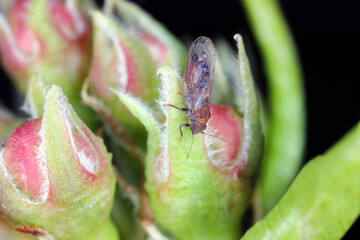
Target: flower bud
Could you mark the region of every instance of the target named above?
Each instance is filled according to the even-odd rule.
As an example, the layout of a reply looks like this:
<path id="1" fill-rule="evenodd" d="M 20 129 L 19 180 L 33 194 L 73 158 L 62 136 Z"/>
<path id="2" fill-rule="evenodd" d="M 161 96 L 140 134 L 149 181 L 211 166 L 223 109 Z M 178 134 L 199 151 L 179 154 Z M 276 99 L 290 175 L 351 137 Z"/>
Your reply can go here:
<path id="1" fill-rule="evenodd" d="M 120 27 L 116 25 L 114 21 L 99 12 L 93 12 L 94 33 L 93 54 L 89 77 L 91 88 L 96 96 L 100 98 L 105 98 L 111 95 L 110 87 L 129 93 L 147 100 L 152 99 L 158 96 L 156 89 L 158 82 L 155 77 L 155 67 L 146 51 L 145 46 L 139 41 L 133 38 Z"/>
<path id="2" fill-rule="evenodd" d="M 256 171 L 261 158 L 262 146 L 262 138 L 257 100 L 250 70 L 240 36 L 237 34 L 240 73 L 233 88 L 236 97 L 233 104 L 236 108 L 225 105 L 210 104 L 211 117 L 208 122 L 205 133 L 193 135 L 189 129 L 183 127 L 183 138 L 180 142 L 179 124 L 188 123 L 185 113 L 169 107 L 162 107 L 167 120 L 161 125 L 149 109 L 127 94 L 120 93 L 116 94 L 124 104 L 131 106 L 130 110 L 145 126 L 149 134 L 146 162 L 146 188 L 154 217 L 161 225 L 180 239 L 217 239 L 238 239 L 240 235 L 240 222 L 243 214 L 248 205 Z M 162 88 L 160 96 L 160 106 L 170 103 L 180 108 L 184 107 L 183 98 L 177 93 L 182 90 L 180 78 L 170 67 L 163 67 L 158 70 L 162 83 Z"/>
<path id="3" fill-rule="evenodd" d="M 43 75 L 46 84 L 57 83 L 64 88 L 66 95 L 71 88 L 68 84 L 75 84 L 80 85 L 82 79 L 86 73 L 86 64 L 89 53 L 89 49 L 90 31 L 88 23 L 76 5 L 74 1 L 68 1 L 65 5 L 63 1 L 57 0 L 46 1 L 44 0 L 15 0 L 9 8 L 6 17 L 2 14 L 0 19 L 1 57 L 3 65 L 13 78 L 21 90 L 25 92 L 27 85 L 27 81 L 33 71 L 41 71 Z"/>
<path id="4" fill-rule="evenodd" d="M 189 122 L 184 113 L 172 108 L 163 108 L 167 119 L 160 132 L 160 147 L 157 156 L 147 162 L 147 179 L 152 179 L 145 184 L 155 219 L 167 229 L 179 237 L 186 236 L 192 239 L 237 239 L 240 234 L 239 229 L 241 217 L 246 208 L 250 192 L 248 181 L 243 179 L 247 159 L 243 158 L 243 149 L 245 142 L 243 117 L 235 110 L 229 106 L 223 105 L 210 104 L 210 110 L 211 116 L 204 134 L 192 135 L 189 129 L 183 129 L 183 138 L 180 142 L 179 124 Z M 182 97 L 176 93 L 181 89 L 180 82 L 175 72 L 168 68 L 162 68 L 158 71 L 163 83 L 163 94 L 160 103 L 164 104 L 170 102 L 176 106 L 183 107 Z"/>
<path id="5" fill-rule="evenodd" d="M 174 36 L 160 23 L 149 14 L 132 2 L 126 0 L 122 1 L 114 1 L 108 0 L 106 3 L 106 7 L 109 13 L 113 10 L 119 14 L 115 15 L 122 20 L 122 24 L 126 26 L 129 33 L 144 43 L 153 61 L 156 65 L 157 68 L 165 65 L 171 66 L 176 69 L 184 66 L 186 59 L 186 52 L 181 42 Z M 114 3 L 114 7 L 110 5 Z"/>
<path id="6" fill-rule="evenodd" d="M 105 221 L 109 216 L 115 189 L 115 179 L 111 164 L 111 154 L 107 152 L 102 140 L 94 135 L 79 118 L 74 111 L 58 86 L 53 85 L 47 89 L 45 96 L 44 113 L 42 118 L 34 119 L 19 126 L 9 137 L 5 147 L 0 153 L 0 211 L 12 225 L 21 230 L 28 229 L 41 229 L 57 239 L 65 239 L 83 236 L 89 231 L 95 228 Z"/>
<path id="7" fill-rule="evenodd" d="M 65 94 L 73 105 L 80 116 L 90 124 L 89 111 L 80 102 L 80 92 L 83 80 L 87 73 L 89 63 L 90 49 L 90 28 L 89 23 L 74 0 L 63 1 L 59 0 L 14 0 L 4 13 L 0 13 L 0 52 L 1 62 L 4 68 L 12 78 L 20 92 L 25 93 L 27 88 L 29 79 L 34 72 L 40 72 L 45 85 L 56 83 L 61 86 Z"/>
<path id="8" fill-rule="evenodd" d="M 155 75 L 155 67 L 143 44 L 139 41 L 131 36 L 123 29 L 115 24 L 113 20 L 98 12 L 94 12 L 93 15 L 93 55 L 88 79 L 89 83 L 89 90 L 86 84 L 83 89 L 83 100 L 97 111 L 111 129 L 113 134 L 121 139 L 128 148 L 133 148 L 135 140 L 137 145 L 145 148 L 146 133 L 143 126 L 135 117 L 131 115 L 127 106 L 119 102 L 112 89 L 113 89 L 131 94 L 155 105 L 155 100 L 158 96 L 157 86 L 159 82 Z"/>

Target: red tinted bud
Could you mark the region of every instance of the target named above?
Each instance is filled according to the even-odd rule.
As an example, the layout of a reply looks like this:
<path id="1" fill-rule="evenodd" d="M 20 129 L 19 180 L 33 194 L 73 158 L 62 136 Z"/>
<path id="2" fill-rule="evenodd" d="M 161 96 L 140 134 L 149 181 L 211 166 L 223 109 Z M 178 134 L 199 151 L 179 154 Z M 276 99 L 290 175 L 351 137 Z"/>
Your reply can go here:
<path id="1" fill-rule="evenodd" d="M 30 57 L 36 57 L 40 54 L 41 50 L 41 45 L 40 40 L 38 36 L 36 36 L 36 32 L 31 28 L 28 19 L 28 13 L 31 2 L 30 0 L 17 0 L 19 1 L 14 1 L 9 10 L 8 15 L 9 23 L 12 29 L 15 39 L 16 44 L 19 49 L 25 56 Z"/>
<path id="2" fill-rule="evenodd" d="M 24 191 L 34 198 L 39 199 L 44 177 L 41 172 L 40 164 L 38 164 L 39 160 L 38 153 L 41 142 L 41 138 L 39 132 L 41 129 L 41 119 L 34 119 L 19 126 L 10 136 L 3 153 L 4 162 L 10 175 L 14 176 L 14 179 Z"/>
<path id="3" fill-rule="evenodd" d="M 166 63 L 168 56 L 168 50 L 166 46 L 157 38 L 150 34 L 145 32 L 137 31 L 136 34 L 145 44 L 148 51 L 149 52 L 152 59 L 157 65 L 158 66 L 162 66 Z"/>
<path id="4" fill-rule="evenodd" d="M 9 137 L 5 147 L 0 152 L 0 212 L 15 226 L 30 226 L 36 229 L 45 230 L 58 239 L 67 239 L 71 237 L 82 235 L 108 218 L 112 203 L 115 187 L 115 180 L 111 164 L 111 155 L 107 152 L 102 140 L 94 135 L 78 117 L 67 101 L 60 88 L 52 85 L 46 92 L 43 118 L 31 120 L 19 126 Z M 63 224 L 56 224 L 59 220 Z"/>
<path id="5" fill-rule="evenodd" d="M 53 24 L 58 31 L 64 39 L 66 39 L 71 42 L 82 40 L 84 38 L 88 37 L 89 33 L 89 28 L 88 24 L 84 18 L 85 17 L 81 14 L 73 1 L 66 1 L 65 6 L 62 1 L 56 0 L 49 1 L 49 6 L 51 10 L 51 19 Z"/>
<path id="6" fill-rule="evenodd" d="M 45 84 L 58 83 L 62 88 L 73 103 L 73 98 L 78 95 L 80 87 L 87 70 L 90 38 L 90 27 L 75 0 L 62 1 L 60 0 L 15 0 L 10 5 L 7 12 L 3 15 L 0 14 L 0 51 L 2 64 L 16 82 L 20 89 L 25 92 L 30 75 L 34 72 L 41 72 Z"/>
<path id="7" fill-rule="evenodd" d="M 226 142 L 218 139 L 212 136 L 204 135 L 205 141 L 204 141 L 207 148 L 208 154 L 212 164 L 221 170 L 226 170 L 231 172 L 228 173 L 232 175 L 238 173 L 240 169 L 241 165 L 240 161 L 237 161 L 238 154 L 240 153 L 242 144 L 243 137 L 243 133 L 242 120 L 238 114 L 229 106 L 223 105 L 210 104 L 211 117 L 207 125 L 207 132 L 215 136 L 226 140 Z"/>

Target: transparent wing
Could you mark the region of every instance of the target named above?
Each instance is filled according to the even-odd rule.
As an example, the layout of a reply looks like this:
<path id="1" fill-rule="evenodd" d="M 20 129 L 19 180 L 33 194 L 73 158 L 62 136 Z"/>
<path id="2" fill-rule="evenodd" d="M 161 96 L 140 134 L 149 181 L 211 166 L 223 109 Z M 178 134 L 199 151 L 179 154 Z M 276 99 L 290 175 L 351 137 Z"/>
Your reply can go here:
<path id="1" fill-rule="evenodd" d="M 209 38 L 205 37 L 198 37 L 193 43 L 190 48 L 184 73 L 183 86 L 182 93 L 183 91 L 183 99 L 185 104 L 189 109 L 198 110 L 209 100 L 211 92 L 211 87 L 213 80 L 214 70 L 215 64 L 216 54 L 214 46 L 212 42 Z"/>

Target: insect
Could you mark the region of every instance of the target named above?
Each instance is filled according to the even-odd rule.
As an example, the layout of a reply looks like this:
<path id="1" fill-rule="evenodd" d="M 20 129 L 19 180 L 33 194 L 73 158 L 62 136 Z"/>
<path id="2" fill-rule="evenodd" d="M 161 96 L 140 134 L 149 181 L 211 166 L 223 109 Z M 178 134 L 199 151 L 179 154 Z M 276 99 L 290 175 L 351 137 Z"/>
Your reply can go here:
<path id="1" fill-rule="evenodd" d="M 216 54 L 214 45 L 208 37 L 201 36 L 194 41 L 189 50 L 183 78 L 182 90 L 182 94 L 183 101 L 187 108 L 180 108 L 170 104 L 165 104 L 163 105 L 173 107 L 181 111 L 187 112 L 186 115 L 190 123 L 183 123 L 179 125 L 180 135 L 181 133 L 180 142 L 183 136 L 182 127 L 190 127 L 192 134 L 192 141 L 189 152 L 187 156 L 187 159 L 191 151 L 193 143 L 194 135 L 200 133 L 212 136 L 220 139 L 226 142 L 226 140 L 216 136 L 214 136 L 204 132 L 207 126 L 206 125 L 211 116 L 209 106 L 210 108 L 210 97 L 215 65 Z"/>

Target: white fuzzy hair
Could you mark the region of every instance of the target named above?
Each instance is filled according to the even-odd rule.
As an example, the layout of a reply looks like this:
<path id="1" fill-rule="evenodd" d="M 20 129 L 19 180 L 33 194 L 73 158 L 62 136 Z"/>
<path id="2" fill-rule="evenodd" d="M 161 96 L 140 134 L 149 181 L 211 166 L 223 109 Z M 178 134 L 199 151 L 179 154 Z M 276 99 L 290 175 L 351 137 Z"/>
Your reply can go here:
<path id="1" fill-rule="evenodd" d="M 119 74 L 118 80 L 116 83 L 116 89 L 121 90 L 119 89 L 123 89 L 127 86 L 128 78 L 128 72 L 126 66 L 127 59 L 126 59 L 124 51 L 122 47 L 119 43 L 119 39 L 118 38 L 114 32 L 115 30 L 111 28 L 111 27 L 105 18 L 105 17 L 98 15 L 98 21 L 97 22 L 99 27 L 104 34 L 109 39 L 115 50 L 115 53 L 118 60 L 117 68 L 118 76 Z"/>
<path id="2" fill-rule="evenodd" d="M 245 166 L 248 160 L 249 156 L 249 150 L 252 138 L 251 126 L 250 125 L 249 113 L 250 103 L 248 98 L 249 94 L 249 88 L 251 87 L 246 80 L 242 79 L 241 78 L 242 77 L 246 75 L 245 64 L 241 64 L 239 63 L 239 59 L 237 59 L 237 63 L 239 67 L 239 73 L 240 81 L 235 81 L 235 87 L 239 90 L 237 91 L 242 93 L 241 101 L 243 118 L 243 137 L 241 150 L 236 160 L 236 165 L 243 166 Z M 244 62 L 249 62 L 245 54 L 245 57 Z"/>
<path id="3" fill-rule="evenodd" d="M 43 116 L 39 116 L 38 113 L 37 109 L 39 106 L 34 105 L 34 103 L 31 98 L 32 98 L 31 90 L 28 89 L 32 89 L 32 78 L 35 76 L 32 76 L 29 81 L 27 91 L 23 105 L 19 108 L 23 111 L 28 114 L 29 114 L 32 119 L 41 117 Z M 39 71 L 36 72 L 36 77 L 38 78 L 35 83 L 37 84 L 40 89 L 44 89 L 45 87 L 42 76 L 42 73 Z"/>
<path id="4" fill-rule="evenodd" d="M 207 153 L 209 158 L 214 166 L 221 168 L 225 167 L 224 166 L 224 161 L 218 157 L 218 153 L 219 153 L 225 150 L 224 148 L 218 148 L 217 145 L 218 141 L 222 141 L 214 137 L 205 134 L 203 135 L 204 139 L 204 142 L 207 149 Z M 216 129 L 209 125 L 207 125 L 206 132 L 207 133 L 211 135 L 217 136 L 218 134 L 218 129 Z"/>
<path id="5" fill-rule="evenodd" d="M 161 166 L 160 169 L 157 169 L 154 171 L 159 182 L 162 183 L 166 183 L 168 179 L 170 172 L 169 166 L 168 151 L 168 114 L 167 110 L 164 105 L 165 104 L 169 103 L 170 96 L 169 95 L 169 90 L 171 87 L 175 87 L 175 83 L 171 82 L 167 74 L 165 74 L 159 69 L 156 74 L 160 77 L 161 83 L 161 87 L 158 89 L 159 93 L 159 98 L 157 102 L 160 108 L 165 116 L 166 121 L 162 125 L 160 131 L 160 150 L 161 152 L 159 156 L 155 159 L 154 166 Z"/>
<path id="6" fill-rule="evenodd" d="M 88 156 L 84 152 L 86 149 L 79 150 L 76 144 L 75 138 L 73 134 L 75 128 L 78 133 L 86 140 L 87 144 L 91 149 L 92 152 L 96 152 L 96 148 L 85 134 L 78 124 L 72 124 L 70 120 L 73 117 L 71 112 L 70 107 L 65 95 L 64 96 L 61 92 L 57 92 L 56 99 L 58 104 L 59 104 L 67 132 L 69 135 L 70 142 L 76 156 L 80 162 L 83 167 L 89 172 L 93 174 L 97 174 L 99 167 L 99 159 L 95 159 Z"/>

